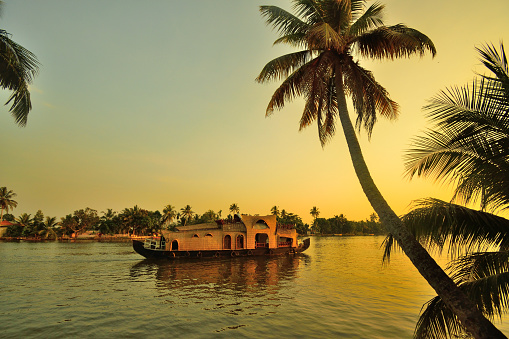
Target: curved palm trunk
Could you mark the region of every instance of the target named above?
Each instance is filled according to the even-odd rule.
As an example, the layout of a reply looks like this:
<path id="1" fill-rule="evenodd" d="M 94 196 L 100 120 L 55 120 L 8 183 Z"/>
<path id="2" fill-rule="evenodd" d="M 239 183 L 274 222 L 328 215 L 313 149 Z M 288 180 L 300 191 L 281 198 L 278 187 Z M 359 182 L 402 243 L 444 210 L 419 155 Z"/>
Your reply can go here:
<path id="1" fill-rule="evenodd" d="M 416 268 L 446 304 L 456 315 L 466 329 L 477 338 L 507 338 L 492 323 L 485 318 L 475 305 L 457 286 L 414 237 L 387 203 L 375 184 L 366 165 L 356 134 L 348 113 L 340 66 L 339 64 L 336 68 L 336 75 L 335 84 L 336 88 L 339 114 L 340 119 L 355 171 L 363 190 L 370 203 L 387 229 L 398 242 L 400 246 Z"/>

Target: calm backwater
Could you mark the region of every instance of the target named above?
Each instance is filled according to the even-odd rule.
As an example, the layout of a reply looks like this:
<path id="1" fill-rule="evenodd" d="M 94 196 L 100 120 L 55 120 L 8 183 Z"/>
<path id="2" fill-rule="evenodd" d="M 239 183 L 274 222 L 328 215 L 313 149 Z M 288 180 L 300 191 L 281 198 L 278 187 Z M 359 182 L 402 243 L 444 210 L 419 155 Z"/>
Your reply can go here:
<path id="1" fill-rule="evenodd" d="M 59 243 L 0 242 L 0 337 L 5 338 L 136 338 L 142 337 L 161 338 L 213 338 L 217 337 L 254 338 L 300 337 L 307 338 L 411 338 L 420 308 L 434 293 L 402 254 L 395 254 L 389 267 L 382 267 L 380 246 L 384 237 L 313 237 L 310 248 L 303 255 L 253 259 L 243 258 L 189 262 L 154 262 L 145 260 L 133 251 L 130 243 L 105 243 L 93 242 Z M 500 328 L 508 334 L 509 324 L 505 322 Z"/>

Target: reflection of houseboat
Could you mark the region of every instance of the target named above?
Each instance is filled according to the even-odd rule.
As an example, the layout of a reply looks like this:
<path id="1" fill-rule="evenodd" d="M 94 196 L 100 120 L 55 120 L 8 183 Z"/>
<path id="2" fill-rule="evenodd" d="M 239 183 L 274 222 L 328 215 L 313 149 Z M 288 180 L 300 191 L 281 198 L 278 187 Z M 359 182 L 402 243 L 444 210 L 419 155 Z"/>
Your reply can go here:
<path id="1" fill-rule="evenodd" d="M 297 245 L 297 233 L 294 227 L 277 224 L 275 215 L 263 216 L 235 215 L 232 221 L 219 220 L 214 223 L 208 223 L 177 227 L 177 231 L 162 231 L 162 237 L 145 239 L 145 242 L 133 240 L 133 247 L 136 252 L 147 258 L 184 258 L 252 256 L 287 254 L 302 252 L 308 248 L 311 240 L 307 239 L 302 243 Z"/>

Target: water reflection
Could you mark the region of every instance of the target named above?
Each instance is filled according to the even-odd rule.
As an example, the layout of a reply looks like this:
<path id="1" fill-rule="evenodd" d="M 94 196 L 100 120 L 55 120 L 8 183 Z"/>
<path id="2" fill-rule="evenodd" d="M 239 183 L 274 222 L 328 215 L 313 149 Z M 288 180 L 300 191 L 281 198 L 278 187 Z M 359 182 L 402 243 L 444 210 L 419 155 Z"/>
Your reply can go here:
<path id="1" fill-rule="evenodd" d="M 309 261 L 309 257 L 303 254 L 293 256 L 261 257 L 241 257 L 230 259 L 191 261 L 155 261 L 146 259 L 133 265 L 130 272 L 131 278 L 150 277 L 155 278 L 157 288 L 164 289 L 178 289 L 204 285 L 228 286 L 236 290 L 253 291 L 269 287 L 273 290 L 279 286 L 295 279 L 298 273 L 299 265 L 306 265 Z"/>

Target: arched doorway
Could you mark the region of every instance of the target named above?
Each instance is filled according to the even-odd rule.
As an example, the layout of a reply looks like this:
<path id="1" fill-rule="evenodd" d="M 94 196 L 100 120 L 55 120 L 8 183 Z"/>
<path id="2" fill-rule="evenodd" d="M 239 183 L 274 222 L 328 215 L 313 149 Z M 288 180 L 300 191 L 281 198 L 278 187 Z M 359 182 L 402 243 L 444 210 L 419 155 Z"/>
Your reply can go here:
<path id="1" fill-rule="evenodd" d="M 244 236 L 242 235 L 238 235 L 236 238 L 236 249 L 243 249 L 244 247 Z"/>
<path id="2" fill-rule="evenodd" d="M 230 235 L 226 235 L 224 238 L 224 242 L 223 247 L 225 249 L 231 249 L 231 237 Z"/>
<path id="3" fill-rule="evenodd" d="M 268 239 L 268 235 L 264 233 L 257 233 L 255 236 L 255 238 L 256 248 L 263 247 L 269 247 Z"/>
<path id="4" fill-rule="evenodd" d="M 178 246 L 178 242 L 177 240 L 173 240 L 171 243 L 171 250 L 174 251 L 178 251 L 179 245 Z"/>

